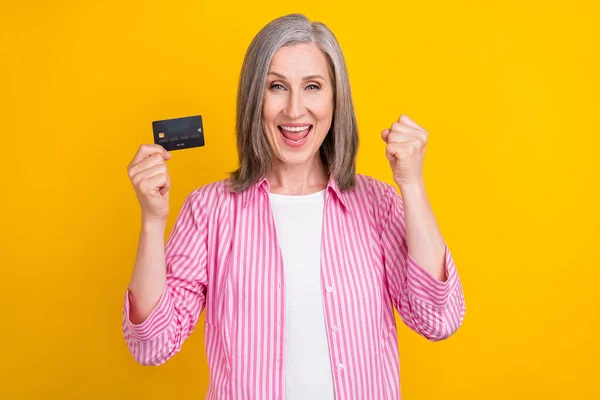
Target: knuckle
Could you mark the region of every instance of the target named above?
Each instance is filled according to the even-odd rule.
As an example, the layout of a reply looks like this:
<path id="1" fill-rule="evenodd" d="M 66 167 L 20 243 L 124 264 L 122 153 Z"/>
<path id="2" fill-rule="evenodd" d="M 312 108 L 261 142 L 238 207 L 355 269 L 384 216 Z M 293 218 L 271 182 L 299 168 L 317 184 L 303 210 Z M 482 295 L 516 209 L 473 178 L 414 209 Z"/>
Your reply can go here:
<path id="1" fill-rule="evenodd" d="M 141 178 L 139 174 L 138 175 L 134 175 L 131 179 L 131 180 L 135 187 L 136 186 L 140 186 L 140 184 Z"/>

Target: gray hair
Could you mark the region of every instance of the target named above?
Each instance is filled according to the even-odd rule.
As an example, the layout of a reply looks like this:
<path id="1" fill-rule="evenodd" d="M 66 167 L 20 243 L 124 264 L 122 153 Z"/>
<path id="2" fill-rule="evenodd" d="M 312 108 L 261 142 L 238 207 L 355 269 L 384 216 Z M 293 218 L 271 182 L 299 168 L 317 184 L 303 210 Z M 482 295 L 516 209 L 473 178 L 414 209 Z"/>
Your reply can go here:
<path id="1" fill-rule="evenodd" d="M 358 131 L 345 59 L 335 36 L 327 26 L 320 22 L 310 22 L 308 18 L 301 14 L 291 14 L 275 19 L 262 28 L 254 38 L 247 49 L 241 70 L 238 88 L 236 128 L 239 163 L 238 169 L 232 172 L 228 181 L 230 189 L 235 192 L 242 191 L 268 175 L 273 167 L 273 155 L 263 131 L 262 120 L 263 98 L 269 66 L 274 55 L 280 47 L 301 43 L 314 43 L 324 54 L 328 61 L 330 75 L 333 85 L 334 112 L 330 129 L 320 148 L 320 158 L 341 190 L 347 190 L 355 187 L 356 157 L 358 146 Z"/>

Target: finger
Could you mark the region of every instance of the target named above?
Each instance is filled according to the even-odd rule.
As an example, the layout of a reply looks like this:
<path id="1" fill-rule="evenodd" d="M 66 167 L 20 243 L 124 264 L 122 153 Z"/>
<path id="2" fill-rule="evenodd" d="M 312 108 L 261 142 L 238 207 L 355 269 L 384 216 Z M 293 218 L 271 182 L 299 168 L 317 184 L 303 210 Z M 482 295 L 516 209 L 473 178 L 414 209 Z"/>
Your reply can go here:
<path id="1" fill-rule="evenodd" d="M 413 136 L 408 135 L 401 133 L 396 133 L 392 132 L 388 137 L 388 141 L 387 142 L 388 144 L 397 143 L 407 143 L 415 140 L 417 139 Z"/>
<path id="2" fill-rule="evenodd" d="M 403 122 L 396 122 L 392 124 L 391 129 L 392 133 L 395 132 L 402 132 L 415 135 L 421 135 L 425 133 L 425 132 L 419 129 L 413 127 Z"/>
<path id="3" fill-rule="evenodd" d="M 424 128 L 423 128 L 407 116 L 408 115 L 402 114 L 398 121 L 401 122 L 403 122 L 413 128 L 420 130 L 424 130 Z"/>
<path id="4" fill-rule="evenodd" d="M 165 159 L 169 159 L 172 155 L 164 149 L 161 145 L 153 144 L 141 144 L 133 159 L 129 165 L 130 167 L 134 166 L 138 164 L 146 158 L 158 153 L 163 154 Z"/>
<path id="5" fill-rule="evenodd" d="M 152 155 L 145 158 L 141 162 L 134 166 L 129 169 L 128 173 L 131 179 L 132 178 L 141 172 L 154 167 L 158 165 L 166 165 L 166 161 L 161 153 L 156 153 Z"/>
<path id="6" fill-rule="evenodd" d="M 168 174 L 167 175 L 167 179 L 164 185 L 164 186 L 161 187 L 159 191 L 161 195 L 163 195 L 170 189 L 171 185 L 170 178 Z"/>
<path id="7" fill-rule="evenodd" d="M 146 193 L 152 196 L 162 195 L 161 189 L 166 185 L 169 179 L 167 174 L 158 174 L 142 182 L 140 189 L 142 190 L 142 193 Z"/>
<path id="8" fill-rule="evenodd" d="M 146 169 L 142 170 L 136 174 L 132 177 L 132 181 L 135 185 L 144 180 L 152 178 L 154 176 L 165 173 L 168 173 L 168 170 L 166 164 L 158 164 Z"/>
<path id="9" fill-rule="evenodd" d="M 413 128 L 401 123 L 393 123 L 391 131 L 387 138 L 387 143 L 396 142 L 402 142 L 409 141 L 417 139 L 427 143 L 427 134 L 422 131 Z"/>
<path id="10" fill-rule="evenodd" d="M 404 145 L 397 143 L 391 143 L 393 144 L 388 144 L 386 147 L 386 157 L 390 160 L 394 159 L 394 158 L 398 159 L 400 158 L 399 154 L 402 152 L 403 148 Z"/>
<path id="11" fill-rule="evenodd" d="M 411 144 L 401 143 L 391 143 L 386 146 L 386 153 L 389 160 L 393 157 L 400 159 L 403 154 L 409 157 L 413 154 L 419 152 L 419 147 Z"/>

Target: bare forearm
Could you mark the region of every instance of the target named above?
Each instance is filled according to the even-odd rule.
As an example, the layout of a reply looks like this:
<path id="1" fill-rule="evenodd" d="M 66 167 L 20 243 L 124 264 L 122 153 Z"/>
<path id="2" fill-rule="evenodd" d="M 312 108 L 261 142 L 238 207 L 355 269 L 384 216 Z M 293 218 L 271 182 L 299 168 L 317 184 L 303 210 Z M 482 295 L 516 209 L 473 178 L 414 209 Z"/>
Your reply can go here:
<path id="1" fill-rule="evenodd" d="M 424 183 L 422 182 L 399 186 L 403 198 L 407 241 L 409 253 L 433 276 L 440 281 L 445 281 L 447 277 L 444 269 L 445 243 L 436 221 L 425 191 Z"/>
<path id="2" fill-rule="evenodd" d="M 164 290 L 166 282 L 166 269 L 164 245 L 164 235 L 166 223 L 153 221 L 154 222 L 142 221 L 138 247 L 136 259 L 131 279 L 129 285 L 130 317 L 131 322 L 135 324 L 140 324 L 147 318 L 157 305 Z"/>

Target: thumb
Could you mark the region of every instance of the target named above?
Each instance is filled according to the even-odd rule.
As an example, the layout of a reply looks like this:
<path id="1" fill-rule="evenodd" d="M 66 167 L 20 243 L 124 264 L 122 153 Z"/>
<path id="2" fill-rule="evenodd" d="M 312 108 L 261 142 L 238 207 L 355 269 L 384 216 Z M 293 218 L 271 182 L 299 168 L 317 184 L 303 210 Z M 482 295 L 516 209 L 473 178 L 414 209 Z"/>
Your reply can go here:
<path id="1" fill-rule="evenodd" d="M 387 141 L 389 134 L 391 130 L 389 129 L 385 129 L 384 131 L 383 129 L 381 136 L 383 140 L 387 143 Z"/>

